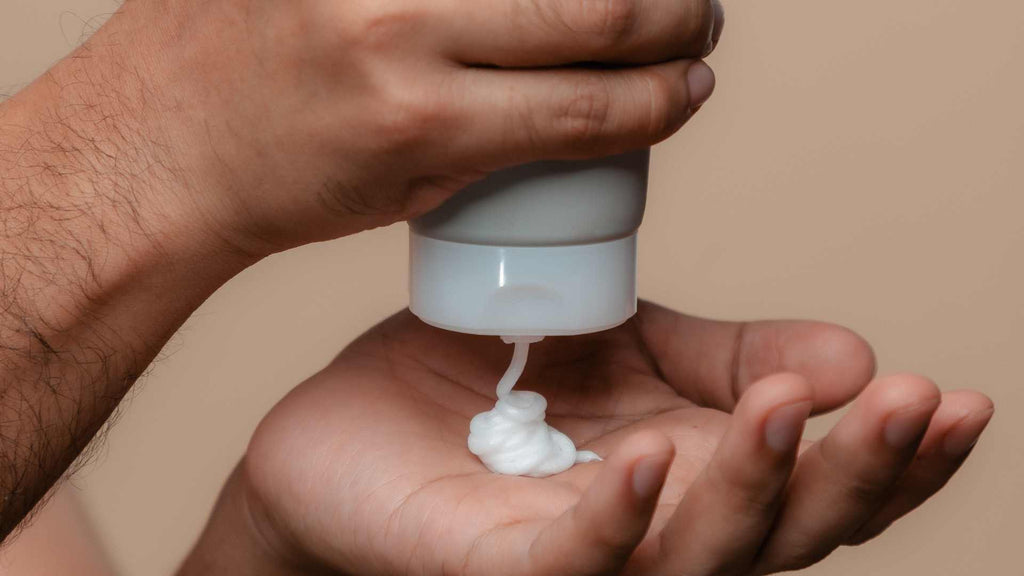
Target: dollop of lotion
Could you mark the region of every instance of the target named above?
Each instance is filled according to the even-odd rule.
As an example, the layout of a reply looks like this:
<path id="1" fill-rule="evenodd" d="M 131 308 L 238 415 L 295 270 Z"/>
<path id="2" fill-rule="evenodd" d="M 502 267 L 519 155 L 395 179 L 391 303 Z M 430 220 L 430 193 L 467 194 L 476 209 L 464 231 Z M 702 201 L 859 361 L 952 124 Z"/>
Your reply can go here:
<path id="1" fill-rule="evenodd" d="M 563 472 L 578 463 L 602 460 L 597 454 L 589 451 L 577 451 L 574 442 L 564 434 L 548 425 L 545 421 L 547 403 L 543 396 L 534 392 L 512 390 L 525 369 L 530 344 L 540 341 L 543 337 L 503 337 L 504 342 L 514 344 L 513 359 L 497 386 L 498 401 L 493 409 L 475 416 L 470 423 L 469 448 L 489 470 L 498 474 L 544 477 Z"/>

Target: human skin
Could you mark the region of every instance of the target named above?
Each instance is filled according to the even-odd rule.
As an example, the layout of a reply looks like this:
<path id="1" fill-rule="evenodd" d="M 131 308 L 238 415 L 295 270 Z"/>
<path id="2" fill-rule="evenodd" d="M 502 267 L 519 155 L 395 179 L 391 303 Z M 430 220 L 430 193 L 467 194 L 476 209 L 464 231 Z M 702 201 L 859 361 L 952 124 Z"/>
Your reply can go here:
<path id="1" fill-rule="evenodd" d="M 758 575 L 805 567 L 821 560 L 838 546 L 864 543 L 937 492 L 964 461 L 994 412 L 989 398 L 968 390 L 941 393 L 933 382 L 915 375 L 875 376 L 874 355 L 865 341 L 846 329 L 814 322 L 713 323 L 643 302 L 635 319 L 612 331 L 570 338 L 550 338 L 535 346 L 519 388 L 539 391 L 549 400 L 548 422 L 605 459 L 544 479 L 494 475 L 465 447 L 470 418 L 494 405 L 495 387 L 512 351 L 498 339 L 457 334 L 426 326 L 406 311 L 383 322 L 345 349 L 327 368 L 292 391 L 260 424 L 243 459 L 228 482 L 205 531 L 178 576 L 232 573 L 268 576 L 303 574 L 517 574 Z M 805 419 L 855 400 L 849 412 L 817 443 L 800 442 Z"/>
<path id="2" fill-rule="evenodd" d="M 204 299 L 235 274 L 269 254 L 309 242 L 339 237 L 419 215 L 489 171 L 536 159 L 597 157 L 653 144 L 677 130 L 711 94 L 715 77 L 699 58 L 712 49 L 724 19 L 712 0 L 476 0 L 469 2 L 450 0 L 128 0 L 86 44 L 0 107 L 0 523 L 0 538 L 10 533 L 74 461 L 173 332 Z"/>
<path id="3" fill-rule="evenodd" d="M 69 574 L 77 576 L 114 576 L 115 572 L 111 566 L 97 536 L 76 496 L 76 490 L 65 486 L 58 490 L 34 516 L 32 524 L 12 537 L 0 551 L 0 576 L 51 576 Z"/>

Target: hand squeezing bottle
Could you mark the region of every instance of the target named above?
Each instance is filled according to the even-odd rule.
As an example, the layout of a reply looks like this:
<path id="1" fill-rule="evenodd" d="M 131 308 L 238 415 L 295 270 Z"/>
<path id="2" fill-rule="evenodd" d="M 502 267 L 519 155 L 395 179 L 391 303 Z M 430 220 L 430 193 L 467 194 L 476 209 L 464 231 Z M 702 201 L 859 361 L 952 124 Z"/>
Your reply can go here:
<path id="1" fill-rule="evenodd" d="M 498 172 L 460 192 L 437 209 L 410 223 L 410 310 L 428 324 L 457 332 L 497 336 L 516 346 L 512 362 L 499 386 L 496 408 L 472 419 L 469 446 L 494 473 L 545 476 L 566 470 L 575 463 L 597 459 L 596 454 L 576 451 L 571 439 L 544 423 L 545 400 L 538 393 L 511 391 L 525 365 L 529 344 L 548 336 L 568 336 L 607 330 L 624 322 L 636 313 L 636 272 L 637 232 L 642 220 L 646 200 L 649 148 L 597 160 L 533 163 Z"/>

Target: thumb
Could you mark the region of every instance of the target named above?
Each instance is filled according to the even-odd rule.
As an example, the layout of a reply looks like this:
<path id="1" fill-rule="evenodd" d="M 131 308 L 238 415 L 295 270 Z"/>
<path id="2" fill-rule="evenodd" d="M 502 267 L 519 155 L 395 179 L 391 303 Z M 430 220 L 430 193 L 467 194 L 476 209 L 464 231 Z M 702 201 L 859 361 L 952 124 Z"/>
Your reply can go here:
<path id="1" fill-rule="evenodd" d="M 646 534 L 675 452 L 674 444 L 663 434 L 652 429 L 631 435 L 611 456 L 576 505 L 565 512 L 539 533 L 530 551 L 531 572 L 539 574 L 574 574 L 583 576 L 614 573 L 623 567 Z"/>

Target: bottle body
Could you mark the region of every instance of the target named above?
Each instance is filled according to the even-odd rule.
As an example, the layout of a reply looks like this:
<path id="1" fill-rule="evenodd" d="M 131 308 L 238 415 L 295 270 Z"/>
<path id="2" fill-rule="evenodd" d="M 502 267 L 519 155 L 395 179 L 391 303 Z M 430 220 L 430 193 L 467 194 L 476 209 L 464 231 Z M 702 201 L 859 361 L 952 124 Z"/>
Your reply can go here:
<path id="1" fill-rule="evenodd" d="M 632 317 L 636 309 L 636 233 L 642 221 L 646 198 L 649 150 L 645 149 L 598 160 L 535 163 L 500 171 L 466 189 L 434 211 L 410 222 L 410 307 L 415 314 L 428 323 L 454 331 L 494 335 L 566 335 L 593 332 L 613 327 Z"/>

